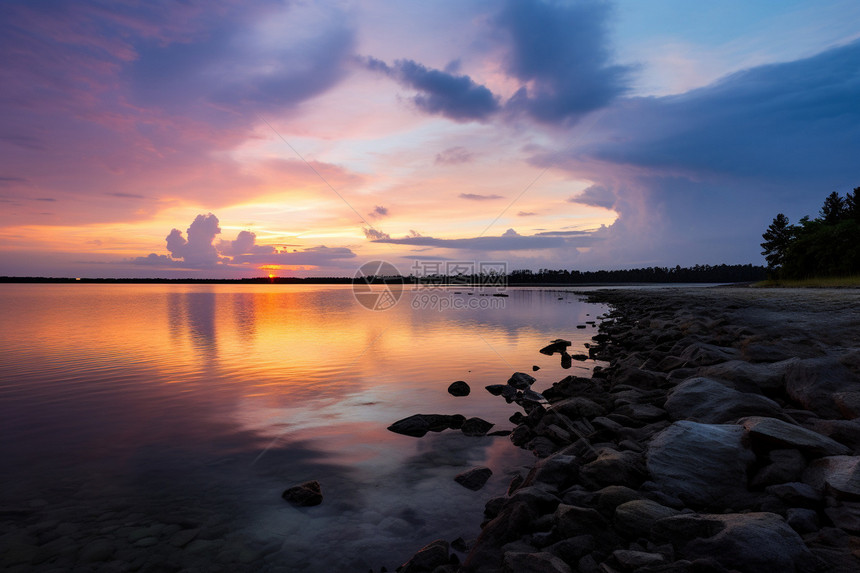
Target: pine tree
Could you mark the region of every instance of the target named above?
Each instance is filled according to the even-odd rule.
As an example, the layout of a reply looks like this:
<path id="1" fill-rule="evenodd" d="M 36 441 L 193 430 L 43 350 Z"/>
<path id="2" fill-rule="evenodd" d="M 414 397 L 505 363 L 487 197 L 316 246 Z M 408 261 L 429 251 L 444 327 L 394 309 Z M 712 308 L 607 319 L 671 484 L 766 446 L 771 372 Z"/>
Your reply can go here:
<path id="1" fill-rule="evenodd" d="M 786 251 L 794 235 L 794 228 L 789 222 L 788 218 L 784 214 L 779 213 L 762 236 L 765 240 L 760 246 L 764 249 L 761 254 L 765 256 L 769 270 L 775 270 L 781 267 L 785 260 Z"/>
<path id="2" fill-rule="evenodd" d="M 845 200 L 840 197 L 838 193 L 834 191 L 826 198 L 820 212 L 820 218 L 827 224 L 835 224 L 843 219 L 845 208 Z"/>

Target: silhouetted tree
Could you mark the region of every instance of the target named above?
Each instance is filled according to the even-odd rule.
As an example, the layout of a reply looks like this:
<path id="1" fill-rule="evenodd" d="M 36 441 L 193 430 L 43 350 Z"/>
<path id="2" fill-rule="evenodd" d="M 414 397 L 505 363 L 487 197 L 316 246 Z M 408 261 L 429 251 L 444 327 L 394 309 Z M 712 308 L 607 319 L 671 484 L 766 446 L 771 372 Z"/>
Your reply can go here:
<path id="1" fill-rule="evenodd" d="M 837 224 L 843 217 L 845 209 L 845 200 L 840 197 L 838 193 L 834 191 L 826 198 L 820 212 L 820 218 L 827 224 Z"/>
<path id="2" fill-rule="evenodd" d="M 788 218 L 784 214 L 779 213 L 762 236 L 765 240 L 760 246 L 764 249 L 761 254 L 764 255 L 768 264 L 768 269 L 772 271 L 781 268 L 784 263 L 787 250 L 795 234 L 795 229 L 789 222 Z"/>
<path id="3" fill-rule="evenodd" d="M 847 193 L 844 203 L 844 218 L 850 220 L 860 221 L 860 195 L 860 187 L 855 187 L 852 192 Z"/>

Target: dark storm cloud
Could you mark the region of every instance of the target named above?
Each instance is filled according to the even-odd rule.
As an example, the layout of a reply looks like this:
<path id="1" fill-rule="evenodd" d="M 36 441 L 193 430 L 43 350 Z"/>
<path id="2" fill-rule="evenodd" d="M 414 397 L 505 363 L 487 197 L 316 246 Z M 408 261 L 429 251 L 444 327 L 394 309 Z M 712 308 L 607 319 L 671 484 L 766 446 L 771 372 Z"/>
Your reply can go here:
<path id="1" fill-rule="evenodd" d="M 589 112 L 605 106 L 627 91 L 631 67 L 612 64 L 607 28 L 610 15 L 610 5 L 604 2 L 586 2 L 570 4 L 508 0 L 495 21 L 509 48 L 504 65 L 507 73 L 523 82 L 531 82 L 531 87 L 524 86 L 506 103 L 507 109 L 524 112 L 541 122 L 556 122 L 576 119 Z"/>
<path id="2" fill-rule="evenodd" d="M 486 87 L 475 82 L 468 76 L 428 68 L 412 60 L 397 60 L 391 66 L 380 60 L 371 57 L 365 59 L 364 63 L 368 69 L 386 74 L 402 85 L 420 92 L 411 98 L 412 102 L 421 110 L 429 114 L 441 115 L 458 122 L 486 120 L 500 108 L 498 98 Z"/>
<path id="3" fill-rule="evenodd" d="M 592 185 L 584 190 L 579 194 L 568 199 L 568 202 L 611 209 L 614 205 L 616 200 L 615 194 L 610 190 L 605 187 L 598 185 Z"/>
<path id="4" fill-rule="evenodd" d="M 836 172 L 856 172 L 860 133 L 860 41 L 803 60 L 757 67 L 731 75 L 709 86 L 676 96 L 632 100 L 612 114 L 605 123 L 626 139 L 599 146 L 595 155 L 603 160 L 658 169 L 793 181 L 797 177 L 821 177 Z"/>

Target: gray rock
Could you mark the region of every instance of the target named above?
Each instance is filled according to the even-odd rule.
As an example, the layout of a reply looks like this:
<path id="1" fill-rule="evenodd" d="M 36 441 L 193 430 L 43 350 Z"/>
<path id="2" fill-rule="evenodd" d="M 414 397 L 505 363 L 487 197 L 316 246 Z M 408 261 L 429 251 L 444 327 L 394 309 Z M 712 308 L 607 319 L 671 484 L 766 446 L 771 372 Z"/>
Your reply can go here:
<path id="1" fill-rule="evenodd" d="M 755 459 L 755 455 L 744 443 L 744 429 L 740 426 L 703 424 L 687 421 L 679 421 L 657 435 L 649 445 L 647 455 L 647 468 L 658 490 L 665 495 L 679 500 L 693 508 L 720 507 L 742 507 L 750 502 L 750 494 L 746 491 L 747 468 Z"/>
<path id="2" fill-rule="evenodd" d="M 577 478 L 579 474 L 579 463 L 577 457 L 572 455 L 567 455 L 560 452 L 538 461 L 526 479 L 526 484 L 538 483 L 550 485 L 560 490 L 564 489 L 573 483 Z"/>
<path id="3" fill-rule="evenodd" d="M 765 487 L 771 485 L 797 481 L 801 478 L 803 472 L 806 467 L 806 459 L 798 449 L 775 449 L 767 453 L 766 458 L 769 463 L 761 468 L 749 483 L 753 487 Z"/>
<path id="4" fill-rule="evenodd" d="M 574 420 L 584 418 L 590 420 L 598 416 L 602 416 L 606 414 L 605 408 L 590 399 L 583 397 L 572 397 L 555 403 L 551 406 L 550 411 L 560 413 L 569 418 Z"/>
<path id="5" fill-rule="evenodd" d="M 447 390 L 450 395 L 458 397 L 467 396 L 470 394 L 470 388 L 468 384 L 464 381 L 455 381 L 449 385 Z"/>
<path id="6" fill-rule="evenodd" d="M 780 573 L 815 570 L 815 559 L 809 551 L 801 538 L 779 515 L 771 513 L 748 513 L 744 514 L 710 515 L 701 517 L 710 520 L 717 521 L 723 527 L 715 535 L 692 540 L 681 551 L 681 555 L 688 559 L 706 558 L 713 557 L 725 567 L 743 572 L 768 573 Z"/>
<path id="7" fill-rule="evenodd" d="M 181 548 L 187 545 L 196 538 L 200 531 L 197 527 L 193 529 L 187 529 L 178 531 L 171 536 L 169 542 L 172 546 Z"/>
<path id="8" fill-rule="evenodd" d="M 595 509 L 562 504 L 558 506 L 553 516 L 557 528 L 560 534 L 564 537 L 570 537 L 587 534 L 592 535 L 598 535 L 608 531 L 608 521 Z"/>
<path id="9" fill-rule="evenodd" d="M 572 573 L 572 569 L 562 560 L 558 557 L 548 552 L 527 553 L 523 552 L 509 552 L 504 553 L 504 573 Z"/>
<path id="10" fill-rule="evenodd" d="M 819 491 L 827 489 L 833 493 L 838 499 L 855 500 L 860 500 L 860 456 L 832 456 L 818 459 L 810 463 L 803 475 L 803 481 Z"/>
<path id="11" fill-rule="evenodd" d="M 464 487 L 473 491 L 480 490 L 486 483 L 492 474 L 492 470 L 487 467 L 476 467 L 455 476 L 454 480 Z"/>
<path id="12" fill-rule="evenodd" d="M 639 551 L 625 550 L 616 550 L 611 553 L 616 561 L 627 570 L 633 570 L 642 567 L 657 565 L 664 563 L 666 560 L 664 556 L 658 553 L 652 553 Z"/>
<path id="13" fill-rule="evenodd" d="M 615 413 L 626 416 L 635 420 L 643 422 L 652 422 L 667 417 L 667 412 L 663 409 L 651 404 L 627 404 L 616 409 Z"/>
<path id="14" fill-rule="evenodd" d="M 507 382 L 507 384 L 519 390 L 523 390 L 528 388 L 537 380 L 533 376 L 520 372 L 515 372 Z"/>
<path id="15" fill-rule="evenodd" d="M 806 408 L 815 412 L 825 418 L 835 418 L 843 416 L 833 395 L 840 393 L 860 391 L 860 380 L 844 365 L 835 359 L 830 357 L 801 360 L 797 361 L 787 368 L 785 376 L 785 388 L 789 396 Z"/>
<path id="16" fill-rule="evenodd" d="M 79 561 L 85 563 L 93 563 L 104 562 L 110 560 L 115 552 L 115 548 L 112 542 L 106 539 L 97 539 L 90 542 L 81 548 L 78 557 Z"/>
<path id="17" fill-rule="evenodd" d="M 437 540 L 432 542 L 420 550 L 408 561 L 399 569 L 400 573 L 426 573 L 431 572 L 437 567 L 449 564 L 449 545 L 447 541 L 443 540 Z"/>
<path id="18" fill-rule="evenodd" d="M 790 482 L 770 486 L 766 488 L 767 492 L 776 496 L 790 506 L 803 507 L 815 507 L 822 501 L 823 497 L 822 492 L 805 483 L 799 482 Z"/>
<path id="19" fill-rule="evenodd" d="M 602 512 L 609 515 L 613 514 L 617 507 L 630 501 L 642 499 L 642 494 L 635 490 L 628 487 L 617 485 L 611 485 L 594 492 L 594 505 Z"/>
<path id="20" fill-rule="evenodd" d="M 768 448 L 795 448 L 813 455 L 830 456 L 846 454 L 850 452 L 849 448 L 829 438 L 811 430 L 779 420 L 772 418 L 755 416 L 738 420 L 748 432 L 753 443 Z"/>
<path id="21" fill-rule="evenodd" d="M 763 391 L 774 391 L 782 389 L 784 384 L 785 372 L 789 365 L 799 359 L 794 359 L 771 363 L 753 363 L 742 360 L 734 360 L 714 365 L 704 367 L 699 370 L 699 375 L 705 377 L 733 383 L 736 389 L 742 389 L 746 388 L 750 390 L 756 388 Z"/>
<path id="22" fill-rule="evenodd" d="M 827 516 L 833 523 L 837 527 L 847 532 L 854 534 L 860 534 L 860 503 L 843 501 L 834 506 L 827 507 L 824 511 Z"/>
<path id="23" fill-rule="evenodd" d="M 318 481 L 312 480 L 286 489 L 282 494 L 282 498 L 296 506 L 305 507 L 315 506 L 321 504 L 323 500 L 321 491 L 321 487 Z"/>
<path id="24" fill-rule="evenodd" d="M 652 500 L 642 499 L 624 502 L 616 508 L 614 516 L 615 527 L 621 532 L 632 537 L 649 536 L 655 524 L 658 520 L 680 514 L 678 510 L 664 506 Z"/>
<path id="25" fill-rule="evenodd" d="M 842 415 L 847 419 L 852 419 L 860 417 L 860 392 L 854 391 L 856 392 L 838 392 L 833 395 L 834 403 Z"/>
<path id="26" fill-rule="evenodd" d="M 806 423 L 813 430 L 832 439 L 850 447 L 854 451 L 860 451 L 860 424 L 855 420 L 828 420 L 814 419 Z"/>
<path id="27" fill-rule="evenodd" d="M 696 342 L 690 345 L 685 348 L 679 356 L 685 366 L 707 366 L 740 358 L 740 353 L 737 349 Z"/>
<path id="28" fill-rule="evenodd" d="M 745 416 L 755 415 L 782 416 L 782 410 L 776 402 L 758 394 L 740 392 L 712 379 L 701 377 L 696 377 L 682 382 L 671 391 L 664 406 L 673 420 L 692 419 L 704 423 L 723 423 L 732 421 Z"/>
<path id="29" fill-rule="evenodd" d="M 789 526 L 801 535 L 818 531 L 819 525 L 817 513 L 813 509 L 791 507 L 786 511 L 786 520 Z"/>
<path id="30" fill-rule="evenodd" d="M 639 486 L 646 478 L 643 455 L 633 451 L 619 451 L 609 448 L 598 448 L 598 458 L 580 468 L 580 477 L 586 484 L 591 484 L 598 487 L 603 487 L 611 485 L 620 485 L 634 488 Z"/>

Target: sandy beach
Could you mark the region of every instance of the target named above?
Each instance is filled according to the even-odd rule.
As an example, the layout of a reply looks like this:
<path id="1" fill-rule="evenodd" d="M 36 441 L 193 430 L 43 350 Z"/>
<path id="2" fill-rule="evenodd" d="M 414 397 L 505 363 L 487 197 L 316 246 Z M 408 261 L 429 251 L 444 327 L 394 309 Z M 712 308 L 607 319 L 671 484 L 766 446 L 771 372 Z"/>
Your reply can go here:
<path id="1" fill-rule="evenodd" d="M 761 289 L 744 287 L 601 290 L 583 295 L 612 306 L 588 350 L 590 356 L 609 363 L 588 378 L 569 376 L 543 392 L 544 402 L 520 391 L 515 400 L 524 408 L 510 440 L 537 455 L 535 467 L 486 504 L 484 525 L 479 539 L 451 546 L 444 539 L 427 546 L 397 570 L 404 572 L 585 572 L 592 573 L 857 571 L 860 561 L 860 289 Z"/>

